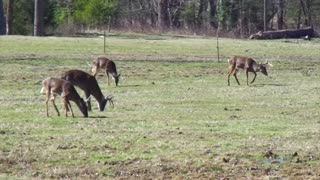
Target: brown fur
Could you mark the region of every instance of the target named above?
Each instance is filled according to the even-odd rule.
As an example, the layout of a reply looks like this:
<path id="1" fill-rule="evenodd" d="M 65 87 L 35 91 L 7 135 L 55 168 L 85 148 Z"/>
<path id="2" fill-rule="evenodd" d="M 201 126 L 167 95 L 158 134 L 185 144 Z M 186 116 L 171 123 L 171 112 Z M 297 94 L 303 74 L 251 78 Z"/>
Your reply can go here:
<path id="1" fill-rule="evenodd" d="M 83 71 L 74 69 L 74 70 L 65 71 L 61 78 L 70 82 L 81 89 L 85 92 L 86 99 L 88 107 L 88 110 L 91 111 L 90 95 L 92 95 L 98 102 L 100 111 L 104 111 L 107 101 L 112 99 L 107 97 L 106 99 L 101 91 L 101 90 L 95 77 Z"/>
<path id="2" fill-rule="evenodd" d="M 62 97 L 64 104 L 65 111 L 65 115 L 67 118 L 67 112 L 70 110 L 72 114 L 72 117 L 74 117 L 70 102 L 68 101 L 72 101 L 75 102 L 85 117 L 88 117 L 88 113 L 87 108 L 84 101 L 79 95 L 74 87 L 71 83 L 61 79 L 55 78 L 48 78 L 44 80 L 43 79 L 43 84 L 42 93 L 45 93 L 47 96 L 46 103 L 46 107 L 47 115 L 49 118 L 48 107 L 48 100 L 52 101 L 54 107 L 59 116 L 61 115 L 60 114 L 54 100 L 57 95 L 59 95 Z"/>
<path id="3" fill-rule="evenodd" d="M 257 64 L 256 61 L 251 58 L 242 56 L 232 56 L 228 61 L 229 65 L 228 70 L 228 85 L 230 85 L 230 77 L 232 74 L 235 78 L 239 86 L 240 84 L 237 77 L 237 73 L 239 69 L 244 69 L 247 79 L 247 85 L 249 85 L 248 78 L 248 73 L 251 72 L 254 74 L 254 77 L 252 81 L 251 82 L 252 84 L 255 80 L 257 75 L 256 72 L 261 72 L 265 75 L 268 76 L 266 65 L 269 63 L 261 64 Z"/>
<path id="4" fill-rule="evenodd" d="M 96 58 L 92 61 L 92 74 L 95 78 L 100 69 L 105 70 L 105 74 L 107 78 L 108 84 L 109 86 L 110 84 L 110 79 L 109 74 L 110 74 L 114 77 L 116 86 L 118 86 L 118 85 L 120 74 L 117 73 L 117 71 L 115 63 L 111 60 L 106 57 L 102 56 L 100 56 Z"/>

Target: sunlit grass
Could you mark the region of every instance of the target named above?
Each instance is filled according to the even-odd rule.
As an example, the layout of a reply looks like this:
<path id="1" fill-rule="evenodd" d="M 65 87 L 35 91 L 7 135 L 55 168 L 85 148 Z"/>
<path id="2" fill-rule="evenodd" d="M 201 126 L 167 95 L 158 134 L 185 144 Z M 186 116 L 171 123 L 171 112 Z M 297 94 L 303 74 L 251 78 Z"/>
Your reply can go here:
<path id="1" fill-rule="evenodd" d="M 240 86 L 231 78 L 231 86 L 227 86 L 226 75 L 226 63 L 210 62 L 194 62 L 211 55 L 208 47 L 213 38 L 190 38 L 148 37 L 122 38 L 114 36 L 110 38 L 119 49 L 110 49 L 110 55 L 119 53 L 123 60 L 114 59 L 123 78 L 118 87 L 107 85 L 103 72 L 97 78 L 104 95 L 115 95 L 115 108 L 108 106 L 106 112 L 99 112 L 94 100 L 93 111 L 89 113 L 89 118 L 82 118 L 81 113 L 73 103 L 76 118 L 64 118 L 61 98 L 56 99 L 62 117 L 58 117 L 52 106 L 49 106 L 50 117 L 46 117 L 44 101 L 46 97 L 39 93 L 42 80 L 49 76 L 58 77 L 64 70 L 77 68 L 89 72 L 89 68 L 85 61 L 65 58 L 79 52 L 79 56 L 99 54 L 98 46 L 93 45 L 97 38 L 39 38 L 13 36 L 0 39 L 0 45 L 5 40 L 10 44 L 9 39 L 19 44 L 1 48 L 0 72 L 0 176 L 14 178 L 101 178 L 105 177 L 126 178 L 219 178 L 223 177 L 236 178 L 257 178 L 270 176 L 277 178 L 315 177 L 319 172 L 319 115 L 319 74 L 320 64 L 312 53 L 308 54 L 306 49 L 285 51 L 282 61 L 281 51 L 276 48 L 291 43 L 293 48 L 299 48 L 300 44 L 278 41 L 249 41 L 224 39 L 222 43 L 228 44 L 225 55 L 234 50 L 238 55 L 250 45 L 249 53 L 262 58 L 265 52 L 274 52 L 267 55 L 273 61 L 274 67 L 269 69 L 271 78 L 258 74 L 256 82 L 252 85 L 246 87 L 244 73 L 239 74 Z M 130 52 L 135 57 L 147 57 L 154 61 L 158 55 L 149 51 L 154 51 L 176 58 L 180 62 L 138 61 L 130 58 Z M 285 163 L 270 164 L 266 155 L 267 150 L 277 154 L 277 158 L 285 158 Z M 14 57 L 23 54 L 48 55 L 49 58 L 25 59 Z M 20 40 L 26 38 L 30 44 L 42 44 L 39 48 L 27 46 L 19 52 Z M 304 56 L 314 61 L 291 61 L 290 57 Z M 83 39 L 96 48 L 92 53 L 84 44 L 80 45 Z M 298 42 L 308 47 L 319 47 L 315 42 Z M 75 50 L 69 47 L 74 41 L 79 43 Z M 265 50 L 258 50 L 260 45 L 267 45 Z M 190 55 L 188 60 L 178 58 Z M 148 41 L 153 41 L 157 46 L 150 45 Z M 60 50 L 54 50 L 60 44 Z M 293 154 L 297 153 L 299 160 Z M 77 90 L 82 95 L 83 91 Z"/>
<path id="2" fill-rule="evenodd" d="M 119 36 L 120 35 L 113 36 L 111 33 L 106 39 L 106 54 L 110 57 L 122 60 L 150 60 L 193 61 L 200 61 L 217 60 L 216 38 L 212 37 L 204 37 L 200 38 L 192 36 L 183 36 L 179 37 L 171 36 L 157 36 L 135 35 L 135 34 Z M 68 38 L 54 37 L 45 37 L 11 36 L 2 36 L 0 39 L 0 47 L 7 47 L 0 49 L 0 57 L 5 58 L 22 58 L 61 59 L 81 59 L 86 60 L 104 53 L 104 41 L 102 37 L 89 38 L 73 37 Z M 245 40 L 221 38 L 219 43 L 220 47 L 220 57 L 224 60 L 231 55 L 245 55 L 254 57 L 261 61 L 268 60 L 317 60 L 320 55 L 319 49 L 320 45 L 319 40 L 307 41 L 301 39 L 289 40 L 269 40 L 265 41 L 253 40 Z"/>

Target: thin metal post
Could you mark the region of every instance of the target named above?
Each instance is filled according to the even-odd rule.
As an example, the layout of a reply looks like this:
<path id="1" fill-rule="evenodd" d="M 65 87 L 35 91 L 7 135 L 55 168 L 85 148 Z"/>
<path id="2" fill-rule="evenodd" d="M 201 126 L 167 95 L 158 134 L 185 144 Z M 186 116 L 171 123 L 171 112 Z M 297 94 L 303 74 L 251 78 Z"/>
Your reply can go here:
<path id="1" fill-rule="evenodd" d="M 219 38 L 220 22 L 220 14 L 221 16 L 220 12 L 221 0 L 219 0 L 218 3 L 218 11 L 217 16 L 218 14 L 217 18 L 218 16 L 217 20 L 218 18 L 217 25 L 218 25 L 216 33 L 216 39 L 217 47 L 216 45 L 217 50 L 217 54 L 218 62 L 220 62 L 220 58 L 219 45 Z"/>
<path id="2" fill-rule="evenodd" d="M 106 52 L 106 30 L 104 30 L 104 55 Z"/>

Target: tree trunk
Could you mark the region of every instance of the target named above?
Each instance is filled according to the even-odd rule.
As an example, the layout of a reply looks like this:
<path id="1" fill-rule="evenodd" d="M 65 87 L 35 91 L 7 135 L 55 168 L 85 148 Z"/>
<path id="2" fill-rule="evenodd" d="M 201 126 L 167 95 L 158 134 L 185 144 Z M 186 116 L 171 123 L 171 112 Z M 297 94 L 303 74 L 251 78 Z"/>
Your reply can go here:
<path id="1" fill-rule="evenodd" d="M 307 28 L 301 29 L 292 29 L 273 31 L 267 31 L 261 32 L 261 31 L 255 34 L 250 35 L 250 39 L 272 39 L 291 38 L 301 38 L 307 36 L 309 38 L 313 37 L 314 33 L 312 26 Z"/>
<path id="2" fill-rule="evenodd" d="M 240 37 L 242 38 L 244 34 L 244 24 L 243 9 L 243 4 L 242 0 L 239 0 L 239 23 L 240 33 Z"/>
<path id="3" fill-rule="evenodd" d="M 267 0 L 264 0 L 264 31 L 267 31 L 268 27 L 267 29 Z"/>
<path id="4" fill-rule="evenodd" d="M 204 20 L 203 16 L 204 18 L 204 13 L 207 8 L 208 0 L 200 0 L 199 9 L 197 18 L 197 22 L 198 28 L 200 28 L 201 30 L 203 23 L 203 18 Z"/>
<path id="5" fill-rule="evenodd" d="M 129 14 L 128 21 L 131 28 L 133 24 L 133 17 L 132 12 L 133 8 L 133 4 L 132 0 L 128 0 L 128 6 Z"/>
<path id="6" fill-rule="evenodd" d="M 168 0 L 160 0 L 159 7 L 159 17 L 158 15 L 159 21 L 159 28 L 161 32 L 164 32 L 165 30 L 169 29 L 170 25 L 170 21 L 168 9 Z"/>
<path id="7" fill-rule="evenodd" d="M 7 23 L 6 21 L 7 27 L 7 35 L 9 35 L 13 34 L 13 6 L 14 0 L 8 0 L 7 3 Z"/>
<path id="8" fill-rule="evenodd" d="M 312 4 L 311 6 L 312 3 L 308 0 L 304 1 L 305 0 L 300 0 L 300 2 L 304 16 L 304 25 L 306 26 L 310 26 L 312 25 L 311 20 L 312 22 L 312 13 L 311 8 Z"/>
<path id="9" fill-rule="evenodd" d="M 3 0 L 0 0 L 0 35 L 5 35 L 6 33 L 6 24 L 3 8 Z"/>
<path id="10" fill-rule="evenodd" d="M 285 4 L 284 0 L 279 0 L 277 18 L 278 20 L 277 21 L 278 25 L 278 29 L 281 30 L 283 29 L 284 21 L 284 2 Z"/>
<path id="11" fill-rule="evenodd" d="M 307 7 L 308 21 L 310 23 L 306 26 L 312 26 L 312 1 L 311 0 L 307 0 L 307 1 L 306 5 L 307 3 L 306 9 Z"/>
<path id="12" fill-rule="evenodd" d="M 296 25 L 297 29 L 300 29 L 301 23 L 301 6 L 298 11 L 297 18 L 297 27 Z"/>
<path id="13" fill-rule="evenodd" d="M 209 0 L 210 10 L 210 23 L 211 27 L 215 28 L 216 30 L 217 26 L 216 13 L 217 12 L 216 7 L 217 9 L 217 0 Z"/>
<path id="14" fill-rule="evenodd" d="M 171 24 L 172 22 L 171 27 L 174 28 L 179 28 L 181 27 L 181 23 L 180 19 L 181 15 L 182 7 L 184 3 L 184 1 L 178 0 L 171 0 L 170 6 L 170 10 L 172 11 L 171 15 L 170 19 L 171 17 Z"/>
<path id="15" fill-rule="evenodd" d="M 44 16 L 43 7 L 43 0 L 35 0 L 34 5 L 35 5 L 34 10 L 34 36 L 42 36 L 44 35 L 44 31 L 43 14 Z"/>

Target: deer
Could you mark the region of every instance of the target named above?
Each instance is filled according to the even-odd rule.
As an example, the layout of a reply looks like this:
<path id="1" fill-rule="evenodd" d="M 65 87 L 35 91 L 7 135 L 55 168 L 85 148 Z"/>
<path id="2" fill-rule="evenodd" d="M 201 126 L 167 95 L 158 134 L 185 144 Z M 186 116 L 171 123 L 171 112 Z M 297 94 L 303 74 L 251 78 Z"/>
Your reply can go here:
<path id="1" fill-rule="evenodd" d="M 243 69 L 245 71 L 247 80 L 247 85 L 249 85 L 248 74 L 250 72 L 252 72 L 254 74 L 254 78 L 253 79 L 250 83 L 251 84 L 255 81 L 257 74 L 257 72 L 260 72 L 266 76 L 268 76 L 267 67 L 268 65 L 271 66 L 273 65 L 267 61 L 266 63 L 259 63 L 259 64 L 253 59 L 249 57 L 241 56 L 234 56 L 229 59 L 228 60 L 229 67 L 228 68 L 228 86 L 230 86 L 230 77 L 232 74 L 235 78 L 238 84 L 239 85 L 240 85 L 239 81 L 237 77 L 237 73 L 239 69 Z"/>
<path id="2" fill-rule="evenodd" d="M 113 96 L 110 95 L 106 97 L 105 98 L 102 92 L 95 77 L 81 70 L 73 69 L 72 70 L 65 71 L 61 77 L 61 79 L 68 81 L 75 86 L 78 87 L 84 91 L 88 108 L 89 111 L 91 111 L 91 106 L 90 99 L 91 95 L 97 100 L 99 109 L 100 111 L 104 111 L 105 108 L 108 101 L 109 101 L 109 103 L 113 105 Z"/>
<path id="3" fill-rule="evenodd" d="M 104 56 L 97 56 L 92 62 L 92 74 L 95 78 L 100 69 L 101 69 L 105 70 L 105 74 L 107 78 L 108 84 L 109 87 L 110 83 L 110 79 L 109 74 L 111 74 L 115 80 L 116 87 L 117 85 L 118 87 L 119 78 L 121 75 L 122 74 L 118 74 L 117 71 L 115 63 L 111 60 Z"/>
<path id="4" fill-rule="evenodd" d="M 59 117 L 61 115 L 60 114 L 57 107 L 55 103 L 55 99 L 57 95 L 61 96 L 63 100 L 65 112 L 65 116 L 68 117 L 68 111 L 70 110 L 73 118 L 75 117 L 71 106 L 70 101 L 73 101 L 78 107 L 84 116 L 84 117 L 88 117 L 88 112 L 87 107 L 84 101 L 79 95 L 74 87 L 70 82 L 58 78 L 54 78 L 50 77 L 45 79 L 42 82 L 43 86 L 40 92 L 40 93 L 45 94 L 46 94 L 47 97 L 45 103 L 46 101 L 46 109 L 47 117 L 49 117 L 48 106 L 49 99 L 51 101 Z"/>

